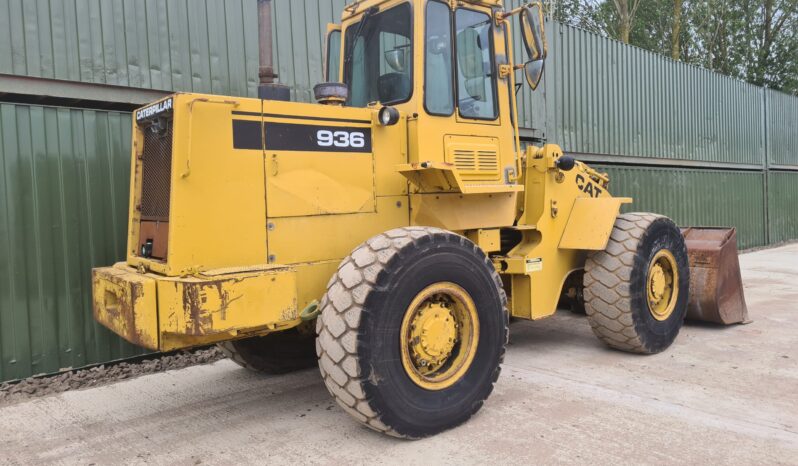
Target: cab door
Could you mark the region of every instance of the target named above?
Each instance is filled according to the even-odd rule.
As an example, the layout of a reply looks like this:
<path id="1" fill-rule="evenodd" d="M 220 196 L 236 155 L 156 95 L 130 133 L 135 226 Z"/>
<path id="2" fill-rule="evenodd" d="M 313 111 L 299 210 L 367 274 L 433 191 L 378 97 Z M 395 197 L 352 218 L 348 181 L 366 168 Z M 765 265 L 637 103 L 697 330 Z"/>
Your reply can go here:
<path id="1" fill-rule="evenodd" d="M 418 123 L 418 161 L 436 160 L 454 164 L 464 182 L 483 185 L 507 185 L 515 182 L 515 140 L 511 116 L 509 78 L 500 78 L 496 50 L 505 50 L 503 29 L 496 29 L 491 8 L 472 5 L 450 9 L 448 2 L 430 0 L 425 8 L 424 62 L 424 82 L 423 105 L 425 112 Z M 506 58 L 502 52 L 501 59 L 506 64 Z"/>

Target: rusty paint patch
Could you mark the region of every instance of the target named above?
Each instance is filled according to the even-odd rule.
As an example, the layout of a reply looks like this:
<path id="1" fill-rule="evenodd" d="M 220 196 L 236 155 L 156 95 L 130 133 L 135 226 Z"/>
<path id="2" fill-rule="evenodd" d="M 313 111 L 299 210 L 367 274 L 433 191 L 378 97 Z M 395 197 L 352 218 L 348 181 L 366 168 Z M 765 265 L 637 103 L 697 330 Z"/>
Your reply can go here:
<path id="1" fill-rule="evenodd" d="M 213 320 L 211 314 L 203 311 L 203 305 L 207 300 L 207 296 L 203 295 L 202 291 L 203 285 L 198 286 L 188 283 L 183 283 L 183 306 L 188 318 L 186 322 L 186 333 L 190 335 L 203 335 L 206 333 L 205 329 L 212 329 L 213 325 Z"/>
<path id="2" fill-rule="evenodd" d="M 132 282 L 127 280 L 114 271 L 101 274 L 96 269 L 93 273 L 93 312 L 95 320 L 102 324 L 119 335 L 126 340 L 135 345 L 157 350 L 152 340 L 144 329 L 139 327 L 136 320 L 136 305 L 144 296 L 144 288 L 142 283 Z"/>
<path id="3" fill-rule="evenodd" d="M 187 316 L 186 327 L 186 335 L 208 335 L 222 331 L 214 328 L 214 314 L 218 314 L 218 318 L 223 321 L 227 319 L 227 312 L 230 305 L 234 302 L 242 298 L 242 296 L 231 297 L 229 291 L 225 289 L 225 284 L 238 283 L 241 279 L 233 280 L 215 280 L 198 283 L 185 282 L 181 284 L 183 288 L 183 306 Z M 219 309 L 207 309 L 208 293 L 215 293 L 220 303 Z"/>

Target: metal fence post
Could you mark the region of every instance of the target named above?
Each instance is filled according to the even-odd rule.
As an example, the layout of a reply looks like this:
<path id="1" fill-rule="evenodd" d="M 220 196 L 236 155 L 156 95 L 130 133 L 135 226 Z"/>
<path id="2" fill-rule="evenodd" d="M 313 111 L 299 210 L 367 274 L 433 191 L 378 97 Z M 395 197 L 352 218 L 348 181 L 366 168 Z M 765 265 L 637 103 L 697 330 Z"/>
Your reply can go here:
<path id="1" fill-rule="evenodd" d="M 770 172 L 770 164 L 768 124 L 768 89 L 766 85 L 762 89 L 762 131 L 763 151 L 764 195 L 765 241 L 767 245 L 771 244 L 770 206 L 770 188 L 769 184 Z"/>

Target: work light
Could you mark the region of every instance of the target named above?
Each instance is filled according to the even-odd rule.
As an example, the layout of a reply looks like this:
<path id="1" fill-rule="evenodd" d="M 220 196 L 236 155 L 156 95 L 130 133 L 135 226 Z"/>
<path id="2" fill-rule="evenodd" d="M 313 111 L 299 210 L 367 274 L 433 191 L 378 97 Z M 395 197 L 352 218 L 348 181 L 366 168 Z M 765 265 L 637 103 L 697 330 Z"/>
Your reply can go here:
<path id="1" fill-rule="evenodd" d="M 398 110 L 392 107 L 386 107 L 381 108 L 378 114 L 379 122 L 384 126 L 390 126 L 396 124 L 398 121 L 400 116 Z"/>

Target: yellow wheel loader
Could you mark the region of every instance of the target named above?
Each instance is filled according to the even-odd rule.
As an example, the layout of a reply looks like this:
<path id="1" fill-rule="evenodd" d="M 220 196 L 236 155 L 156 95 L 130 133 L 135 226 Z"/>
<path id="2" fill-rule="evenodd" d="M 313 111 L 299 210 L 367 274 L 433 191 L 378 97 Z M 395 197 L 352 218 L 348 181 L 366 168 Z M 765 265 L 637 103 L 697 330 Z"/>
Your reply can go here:
<path id="1" fill-rule="evenodd" d="M 658 353 L 674 342 L 689 307 L 690 264 L 682 233 L 669 218 L 649 213 L 619 214 L 621 206 L 633 200 L 610 195 L 607 176 L 566 155 L 555 145 L 521 148 L 515 101 L 517 71 L 535 89 L 541 76 L 546 53 L 541 6 L 535 3 L 507 12 L 500 1 L 362 0 L 345 7 L 341 24 L 328 27 L 327 80 L 316 88 L 317 104 L 290 102 L 279 91 L 264 99 L 178 93 L 134 112 L 127 261 L 93 271 L 94 318 L 132 343 L 160 352 L 217 343 L 237 364 L 273 374 L 318 364 L 326 386 L 343 409 L 370 428 L 398 437 L 419 438 L 459 425 L 477 411 L 493 389 L 504 356 L 510 317 L 535 320 L 553 315 L 563 294 L 579 302 L 596 335 L 610 347 L 637 353 Z M 530 62 L 514 65 L 510 28 L 513 17 L 518 19 Z M 712 269 L 710 250 L 701 266 Z"/>

